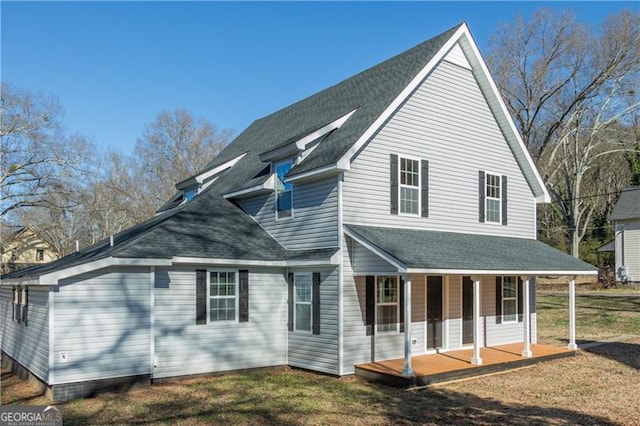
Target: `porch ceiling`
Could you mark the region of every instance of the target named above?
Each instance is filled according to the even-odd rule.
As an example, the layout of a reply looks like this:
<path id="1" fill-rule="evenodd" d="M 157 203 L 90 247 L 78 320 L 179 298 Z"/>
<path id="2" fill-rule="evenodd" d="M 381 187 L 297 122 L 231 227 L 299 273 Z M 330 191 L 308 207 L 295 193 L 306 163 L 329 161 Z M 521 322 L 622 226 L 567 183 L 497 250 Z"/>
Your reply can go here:
<path id="1" fill-rule="evenodd" d="M 559 275 L 597 275 L 597 268 L 536 240 L 532 239 L 409 229 L 372 227 L 357 225 L 345 225 L 345 233 L 382 258 L 397 266 L 401 272 L 415 273 L 466 274 L 507 274 L 540 275 L 548 274 Z"/>

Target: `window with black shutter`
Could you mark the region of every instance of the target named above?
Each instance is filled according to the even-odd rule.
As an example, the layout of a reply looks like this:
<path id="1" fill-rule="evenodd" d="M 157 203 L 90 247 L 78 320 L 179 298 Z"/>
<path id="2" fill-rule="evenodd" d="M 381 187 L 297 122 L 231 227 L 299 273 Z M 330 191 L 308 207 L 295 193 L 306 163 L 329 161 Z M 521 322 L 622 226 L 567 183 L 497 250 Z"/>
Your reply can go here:
<path id="1" fill-rule="evenodd" d="M 428 203 L 428 180 L 429 162 L 425 160 L 405 157 L 400 157 L 396 154 L 390 154 L 390 213 L 394 215 L 402 215 L 428 217 L 429 212 Z"/>
<path id="2" fill-rule="evenodd" d="M 504 225 L 508 225 L 507 216 L 508 211 L 507 196 L 507 176 L 489 173 L 483 171 L 479 171 L 479 222 L 495 223 Z"/>
<path id="3" fill-rule="evenodd" d="M 207 322 L 207 276 L 206 278 L 207 270 L 196 270 L 196 324 L 206 324 Z"/>
<path id="4" fill-rule="evenodd" d="M 239 273 L 239 322 L 249 322 L 249 274 L 248 270 L 240 270 Z"/>

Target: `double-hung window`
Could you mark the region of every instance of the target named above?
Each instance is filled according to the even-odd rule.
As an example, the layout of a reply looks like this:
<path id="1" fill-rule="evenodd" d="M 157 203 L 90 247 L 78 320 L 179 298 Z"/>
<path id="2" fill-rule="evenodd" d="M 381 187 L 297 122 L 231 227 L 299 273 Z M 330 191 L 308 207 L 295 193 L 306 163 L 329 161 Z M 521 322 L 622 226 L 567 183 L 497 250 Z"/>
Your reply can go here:
<path id="1" fill-rule="evenodd" d="M 399 299 L 398 280 L 397 276 L 378 276 L 376 284 L 376 326 L 378 332 L 385 332 L 398 331 L 399 307 Z"/>
<path id="2" fill-rule="evenodd" d="M 288 218 L 292 217 L 293 211 L 293 185 L 289 182 L 285 182 L 285 177 L 291 168 L 293 164 L 292 160 L 288 160 L 275 164 L 274 169 L 277 177 L 276 188 L 276 219 Z"/>
<path id="3" fill-rule="evenodd" d="M 429 188 L 428 182 L 429 176 L 429 162 L 424 159 L 417 159 L 400 156 L 391 152 L 389 169 L 390 173 L 390 214 L 395 215 L 413 216 L 425 218 L 429 216 Z"/>
<path id="4" fill-rule="evenodd" d="M 420 215 L 420 161 L 402 157 L 400 158 L 400 213 L 411 215 Z"/>
<path id="5" fill-rule="evenodd" d="M 501 223 L 502 219 L 501 215 L 502 211 L 502 176 L 494 174 L 486 173 L 484 189 L 484 208 L 485 212 L 484 217 L 485 221 L 491 223 Z"/>
<path id="6" fill-rule="evenodd" d="M 36 261 L 43 261 L 44 259 L 44 250 L 45 249 L 39 248 L 37 249 L 36 250 Z"/>
<path id="7" fill-rule="evenodd" d="M 216 321 L 223 321 L 236 320 L 237 293 L 236 276 L 236 272 L 221 272 L 211 271 L 209 274 L 209 317 L 211 322 Z"/>
<path id="8" fill-rule="evenodd" d="M 504 276 L 502 279 L 502 322 L 516 322 L 518 319 L 518 288 L 516 276 Z"/>
<path id="9" fill-rule="evenodd" d="M 294 317 L 295 331 L 299 331 L 312 332 L 312 278 L 311 274 L 294 274 L 294 285 L 295 289 L 294 294 L 294 302 L 295 306 L 294 313 Z"/>

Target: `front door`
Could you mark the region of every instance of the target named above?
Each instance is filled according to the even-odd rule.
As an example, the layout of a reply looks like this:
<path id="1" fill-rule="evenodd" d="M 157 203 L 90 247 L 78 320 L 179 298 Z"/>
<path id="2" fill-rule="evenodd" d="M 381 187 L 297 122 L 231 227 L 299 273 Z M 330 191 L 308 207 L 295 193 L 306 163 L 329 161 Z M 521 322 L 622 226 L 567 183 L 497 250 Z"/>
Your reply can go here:
<path id="1" fill-rule="evenodd" d="M 442 312 L 443 314 L 442 303 L 443 289 L 441 276 L 427 276 L 427 349 L 433 349 L 442 347 Z"/>
<path id="2" fill-rule="evenodd" d="M 463 295 L 462 300 L 462 315 L 463 325 L 462 344 L 472 344 L 474 339 L 473 332 L 473 282 L 469 276 L 463 277 L 462 290 Z"/>

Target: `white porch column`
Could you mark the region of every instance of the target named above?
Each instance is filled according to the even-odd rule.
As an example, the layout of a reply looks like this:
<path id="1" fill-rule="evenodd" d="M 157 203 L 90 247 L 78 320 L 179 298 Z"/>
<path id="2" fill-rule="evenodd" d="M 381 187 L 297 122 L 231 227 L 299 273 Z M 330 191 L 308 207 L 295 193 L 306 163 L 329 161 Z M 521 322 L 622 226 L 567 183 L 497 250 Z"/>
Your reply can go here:
<path id="1" fill-rule="evenodd" d="M 533 355 L 531 349 L 531 345 L 530 304 L 530 292 L 529 294 L 530 282 L 529 277 L 520 277 L 523 281 L 523 313 L 524 341 L 524 345 L 522 353 L 522 357 L 531 358 Z"/>
<path id="2" fill-rule="evenodd" d="M 475 365 L 482 365 L 483 362 L 480 353 L 481 324 L 480 319 L 480 290 L 481 276 L 472 276 L 471 278 L 473 282 L 473 329 L 474 341 L 473 356 L 470 362 Z"/>
<path id="3" fill-rule="evenodd" d="M 404 367 L 402 373 L 403 377 L 414 377 L 414 372 L 412 366 L 411 355 L 412 357 L 411 347 L 411 277 L 407 274 L 402 277 L 404 281 L 404 322 L 405 326 L 404 333 Z"/>
<path id="4" fill-rule="evenodd" d="M 577 350 L 576 337 L 576 329 L 575 331 L 576 324 L 575 313 L 576 309 L 575 304 L 575 286 L 576 278 L 575 275 L 571 281 L 570 280 L 569 287 L 569 338 L 568 349 L 573 350 Z"/>

